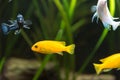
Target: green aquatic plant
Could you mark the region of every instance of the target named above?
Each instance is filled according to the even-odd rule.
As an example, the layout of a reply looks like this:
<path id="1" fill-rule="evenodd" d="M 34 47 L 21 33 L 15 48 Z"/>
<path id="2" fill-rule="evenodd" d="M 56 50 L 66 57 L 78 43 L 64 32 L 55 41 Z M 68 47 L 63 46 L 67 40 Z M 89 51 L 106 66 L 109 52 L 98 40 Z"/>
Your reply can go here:
<path id="1" fill-rule="evenodd" d="M 92 51 L 88 57 L 85 61 L 81 68 L 80 67 L 79 73 L 82 73 L 85 69 L 90 61 L 94 56 L 96 52 L 99 48 L 102 43 L 106 37 L 108 33 L 109 29 L 107 29 L 105 28 L 102 33 L 95 46 Z M 110 0 L 110 5 L 109 3 L 110 7 L 110 11 L 112 15 L 112 17 L 115 13 L 115 0 Z"/>
<path id="2" fill-rule="evenodd" d="M 45 38 L 43 39 L 48 39 L 63 40 L 65 39 L 68 43 L 73 43 L 73 32 L 75 32 L 80 26 L 81 25 L 85 23 L 85 18 L 84 20 L 82 19 L 77 22 L 73 25 L 71 25 L 73 20 L 72 20 L 74 15 L 75 9 L 77 3 L 76 2 L 78 1 L 74 0 L 69 1 L 71 2 L 63 0 L 62 1 L 58 0 L 53 0 L 52 2 L 52 0 L 48 2 L 48 5 L 53 6 L 54 6 L 55 3 L 55 7 L 56 6 L 58 10 L 57 14 L 54 14 L 56 18 L 55 18 L 53 23 L 56 25 L 51 26 L 50 24 L 49 27 L 56 27 L 51 31 L 57 31 L 57 34 L 54 36 L 56 37 L 50 38 L 50 36 L 48 36 L 48 33 L 45 27 L 43 15 L 41 11 L 38 3 L 37 0 L 33 0 L 34 7 L 35 7 L 37 11 L 36 10 L 38 17 L 39 21 L 41 24 L 42 29 L 41 27 L 42 31 L 43 29 L 43 34 Z M 63 56 L 64 58 L 63 64 L 64 63 L 66 77 L 65 80 L 66 80 L 70 79 L 68 78 L 69 76 L 70 70 L 74 70 L 74 65 L 75 67 L 74 61 L 75 63 L 74 58 L 74 56 L 65 55 Z M 33 80 L 37 80 L 41 74 L 47 62 L 52 58 L 56 59 L 57 58 L 52 56 L 54 55 L 46 55 L 41 64 L 42 66 L 39 68 L 34 77 Z M 47 5 L 47 2 L 43 0 L 41 2 L 43 3 L 43 7 L 45 10 L 46 17 L 47 15 L 49 19 L 50 14 L 48 14 L 49 10 L 53 11 L 51 10 L 53 9 L 49 9 Z M 68 61 L 68 59 L 70 63 L 69 65 L 67 61 Z M 60 67 L 57 68 L 60 69 Z M 53 34 L 55 33 L 50 33 Z M 55 29 L 57 30 L 54 30 Z"/>
<path id="3" fill-rule="evenodd" d="M 9 56 L 12 56 L 12 53 L 17 53 L 15 54 L 23 53 L 24 55 L 24 48 L 28 47 L 30 49 L 31 47 L 36 41 L 48 39 L 53 40 L 62 40 L 67 41 L 68 44 L 73 43 L 74 43 L 74 34 L 76 35 L 77 30 L 82 28 L 82 26 L 90 22 L 90 20 L 85 16 L 90 14 L 88 5 L 86 4 L 87 2 L 87 0 L 33 0 L 29 1 L 29 3 L 24 0 L 22 1 L 16 0 L 14 0 L 9 3 L 6 0 L 5 5 L 2 5 L 3 8 L 0 10 L 5 10 L 4 6 L 5 8 L 8 4 L 10 5 L 12 4 L 9 14 L 7 13 L 10 17 L 10 18 L 15 19 L 17 14 L 20 13 L 22 13 L 25 18 L 26 19 L 30 19 L 32 22 L 33 23 L 30 30 L 21 30 L 21 34 L 16 36 L 11 33 L 8 35 L 3 39 L 5 43 L 6 44 L 2 44 L 0 47 L 1 50 L 4 54 L 0 60 L 0 71 L 2 71 L 3 67 L 3 66 L 5 62 Z M 41 65 L 35 74 L 32 80 L 38 80 L 44 69 L 46 64 L 50 61 L 52 61 L 56 64 L 57 62 L 57 65 L 55 66 L 58 73 L 56 74 L 59 74 L 59 79 L 61 80 L 60 74 L 61 67 L 64 68 L 65 76 L 64 80 L 69 80 L 70 75 L 68 74 L 71 72 L 75 73 L 74 72 L 76 64 L 75 63 L 75 55 L 71 55 L 65 54 L 65 55 L 61 57 L 57 55 L 44 55 L 44 57 L 40 55 L 37 55 L 37 53 L 32 53 L 35 54 L 35 59 L 36 59 L 41 62 Z M 89 62 L 93 57 L 96 52 L 102 43 L 106 36 L 108 32 L 108 30 L 106 29 L 104 29 L 98 41 L 93 50 L 85 61 L 81 68 L 79 72 L 82 73 L 85 69 Z M 110 10 L 113 15 L 115 11 L 115 3 L 110 1 Z M 14 49 L 16 44 L 18 43 L 22 43 L 25 42 L 28 44 L 24 46 L 24 44 L 19 44 L 19 47 L 21 47 L 17 50 Z M 0 11 L 0 15 L 3 15 L 3 13 L 4 12 Z M 73 80 L 75 80 L 75 76 L 73 73 Z M 20 38 L 24 39 L 22 40 L 18 39 Z M 5 9 L 7 10 L 9 10 L 9 9 Z M 88 31 L 83 31 L 86 32 Z M 0 36 L 3 37 L 5 36 Z M 22 7 L 21 5 L 22 3 Z M 69 64 L 68 62 L 69 60 Z"/>
<path id="4" fill-rule="evenodd" d="M 4 42 L 5 40 L 3 40 L 3 39 L 6 39 L 6 45 L 4 44 L 3 45 L 5 45 L 5 46 L 1 46 L 1 51 L 2 51 L 1 54 L 4 54 L 3 57 L 0 59 L 0 73 L 2 72 L 3 66 L 7 58 L 10 56 L 11 53 L 12 53 L 13 48 L 15 44 L 18 41 L 18 36 L 15 37 L 13 37 L 13 35 L 10 34 L 9 36 L 6 36 L 7 38 L 3 37 L 3 35 L 1 35 L 2 39 Z M 13 8 L 13 14 L 16 13 L 16 9 L 18 6 L 17 6 L 17 2 L 15 1 L 15 3 L 13 5 L 16 8 Z M 16 16 L 15 15 L 12 15 L 12 16 L 15 19 Z M 13 37 L 11 41 L 11 37 Z M 4 9 L 3 7 L 2 9 Z M 7 3 L 4 3 L 7 4 Z M 3 49 L 3 48 L 5 48 Z M 2 13 L 1 13 L 2 14 Z M 2 42 L 2 41 L 1 41 Z M 3 51 L 4 50 L 4 51 Z M 3 52 L 3 53 L 2 53 Z"/>
<path id="5" fill-rule="evenodd" d="M 56 36 L 55 40 L 61 40 L 63 33 L 65 30 L 66 28 L 68 38 L 69 38 L 70 41 L 71 39 L 70 43 L 74 42 L 71 40 L 73 40 L 72 37 L 72 32 L 70 28 L 71 27 L 69 21 L 68 17 L 67 16 L 66 12 L 65 12 L 63 7 L 59 0 L 54 0 L 54 2 L 56 5 L 61 14 L 61 15 L 63 18 L 61 21 L 60 28 Z M 47 55 L 43 61 L 42 66 L 41 66 L 33 79 L 33 80 L 37 80 L 43 69 L 45 65 L 51 57 L 53 55 Z M 68 73 L 67 74 L 68 76 Z"/>

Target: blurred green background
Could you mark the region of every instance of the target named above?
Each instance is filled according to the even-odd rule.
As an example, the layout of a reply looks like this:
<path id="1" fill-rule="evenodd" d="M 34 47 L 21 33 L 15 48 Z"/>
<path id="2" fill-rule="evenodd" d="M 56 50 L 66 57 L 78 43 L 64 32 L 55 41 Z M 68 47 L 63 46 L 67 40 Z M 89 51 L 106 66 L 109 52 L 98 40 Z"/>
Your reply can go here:
<path id="1" fill-rule="evenodd" d="M 17 15 L 19 13 L 23 15 L 26 21 L 27 19 L 32 21 L 31 29 L 30 30 L 22 29 L 21 34 L 17 35 L 14 35 L 14 32 L 11 31 L 8 35 L 3 35 L 1 31 L 0 34 L 0 63 L 0 67 L 1 75 L 4 71 L 3 70 L 5 62 L 11 58 L 12 57 L 21 58 L 29 60 L 30 59 L 34 59 L 40 61 L 42 65 L 36 72 L 32 79 L 29 80 L 37 80 L 39 76 L 44 69 L 46 63 L 50 61 L 57 65 L 55 65 L 55 68 L 56 72 L 59 76 L 61 68 L 62 70 L 63 68 L 65 72 L 65 76 L 66 76 L 64 80 L 69 80 L 69 73 L 72 72 L 77 72 L 80 74 L 95 74 L 95 71 L 93 66 L 92 63 L 97 61 L 102 58 L 112 54 L 115 53 L 120 52 L 120 28 L 118 27 L 116 31 L 107 31 L 105 32 L 103 25 L 102 26 L 100 19 L 98 23 L 94 22 L 92 24 L 91 19 L 93 15 L 95 13 L 90 11 L 92 6 L 97 4 L 97 0 L 13 0 L 9 3 L 8 0 L 0 0 L 0 23 L 6 22 L 9 20 L 15 20 Z M 64 56 L 56 55 L 46 55 L 35 53 L 31 51 L 31 46 L 36 42 L 42 40 L 47 40 L 45 39 L 54 40 L 60 40 L 67 42 L 67 44 L 75 43 L 76 46 L 74 55 L 70 55 L 65 53 Z M 117 17 L 120 17 L 120 0 L 115 0 L 115 12 L 113 9 L 113 15 Z M 120 77 L 119 71 L 114 71 L 114 70 L 108 73 L 117 76 L 117 80 L 120 80 L 119 75 Z M 111 7 L 112 3 L 109 6 L 110 0 L 108 0 L 109 9 Z M 101 37 L 104 33 L 104 37 L 102 40 Z M 73 79 L 74 80 L 76 76 L 74 76 Z M 58 78 L 61 80 L 60 77 Z"/>

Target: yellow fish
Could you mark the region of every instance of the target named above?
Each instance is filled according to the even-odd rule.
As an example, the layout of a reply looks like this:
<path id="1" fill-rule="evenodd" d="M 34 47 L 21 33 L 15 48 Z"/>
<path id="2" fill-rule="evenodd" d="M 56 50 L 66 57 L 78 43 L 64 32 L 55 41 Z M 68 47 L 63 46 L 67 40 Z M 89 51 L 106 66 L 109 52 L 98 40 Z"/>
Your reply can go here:
<path id="1" fill-rule="evenodd" d="M 99 60 L 103 63 L 99 64 L 93 63 L 94 66 L 97 74 L 100 74 L 102 72 L 107 72 L 114 68 L 117 68 L 119 71 L 120 67 L 120 53 L 115 53 L 117 54 L 114 54 L 103 59 L 101 59 Z"/>
<path id="2" fill-rule="evenodd" d="M 39 41 L 34 44 L 31 48 L 32 51 L 45 54 L 51 54 L 56 53 L 62 55 L 64 54 L 62 52 L 64 51 L 70 53 L 68 54 L 73 54 L 74 52 L 75 44 L 71 44 L 71 45 L 66 46 L 65 47 L 66 43 L 62 41 L 58 41 L 46 40 L 42 40 L 44 41 Z"/>

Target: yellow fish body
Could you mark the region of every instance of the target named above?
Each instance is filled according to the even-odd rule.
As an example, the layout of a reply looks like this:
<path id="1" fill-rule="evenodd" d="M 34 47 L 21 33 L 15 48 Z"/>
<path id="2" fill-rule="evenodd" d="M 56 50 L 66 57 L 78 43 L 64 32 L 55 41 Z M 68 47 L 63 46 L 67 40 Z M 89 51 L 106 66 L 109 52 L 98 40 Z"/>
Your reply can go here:
<path id="1" fill-rule="evenodd" d="M 47 54 L 51 54 L 56 53 L 62 55 L 64 54 L 62 52 L 64 51 L 70 53 L 68 54 L 73 54 L 74 52 L 75 44 L 72 44 L 68 46 L 64 46 L 66 45 L 65 42 L 61 41 L 57 41 L 47 40 L 42 40 L 44 41 L 39 41 L 34 44 L 31 48 L 31 50 L 39 53 Z"/>
<path id="2" fill-rule="evenodd" d="M 95 64 L 93 64 L 98 75 L 99 74 L 102 72 L 106 72 L 114 68 L 120 69 L 120 53 L 115 53 L 117 54 L 114 54 L 103 59 L 101 59 L 99 60 L 103 63 L 99 64 L 93 63 Z"/>

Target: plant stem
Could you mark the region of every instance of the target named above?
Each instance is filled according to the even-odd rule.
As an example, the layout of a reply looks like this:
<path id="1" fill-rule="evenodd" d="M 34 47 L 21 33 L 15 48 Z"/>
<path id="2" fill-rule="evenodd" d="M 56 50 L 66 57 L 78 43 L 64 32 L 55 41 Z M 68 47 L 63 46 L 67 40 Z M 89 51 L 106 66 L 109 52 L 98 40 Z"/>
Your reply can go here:
<path id="1" fill-rule="evenodd" d="M 0 75 L 3 69 L 3 66 L 6 60 L 6 56 L 2 57 L 2 58 L 0 62 Z"/>
<path id="2" fill-rule="evenodd" d="M 89 62 L 93 57 L 96 52 L 102 43 L 106 36 L 109 30 L 108 29 L 104 29 L 104 30 L 98 41 L 93 50 L 90 54 L 88 58 L 87 58 L 82 66 L 78 72 L 78 73 L 82 73 L 87 66 Z M 109 3 L 110 7 L 110 11 L 113 16 L 115 12 L 115 0 L 110 0 L 110 5 Z"/>
<path id="3" fill-rule="evenodd" d="M 111 15 L 114 15 L 115 13 L 115 0 L 111 0 L 109 1 L 110 11 Z"/>
<path id="4" fill-rule="evenodd" d="M 69 43 L 72 43 L 73 41 L 72 35 L 71 24 L 70 24 L 68 16 L 66 14 L 66 12 L 65 12 L 63 7 L 59 0 L 54 0 L 54 2 L 56 5 L 61 14 L 62 18 L 63 16 L 63 20 L 65 23 L 66 32 L 67 34 Z"/>
<path id="5" fill-rule="evenodd" d="M 79 73 L 81 74 L 87 66 L 90 60 L 91 60 L 98 49 L 105 38 L 109 30 L 108 29 L 104 29 L 104 30 L 98 41 L 93 50 L 90 54 L 88 58 L 87 58 L 82 66 L 78 72 Z"/>
<path id="6" fill-rule="evenodd" d="M 72 19 L 74 12 L 76 6 L 77 0 L 71 0 L 69 12 L 70 21 Z"/>
<path id="7" fill-rule="evenodd" d="M 32 80 L 38 80 L 38 79 L 42 72 L 45 66 L 52 56 L 53 55 L 47 55 L 41 64 L 40 68 L 39 68 L 34 77 Z"/>
<path id="8" fill-rule="evenodd" d="M 32 0 L 33 3 L 36 9 L 37 15 L 38 15 L 39 23 L 40 23 L 43 34 L 46 39 L 49 39 L 49 36 L 48 35 L 45 27 L 42 20 L 43 18 L 43 16 L 39 8 L 39 4 L 38 4 L 37 0 Z"/>
<path id="9" fill-rule="evenodd" d="M 21 33 L 24 39 L 25 39 L 29 46 L 32 46 L 32 42 L 29 38 L 27 34 L 25 33 L 23 29 L 21 29 Z"/>

